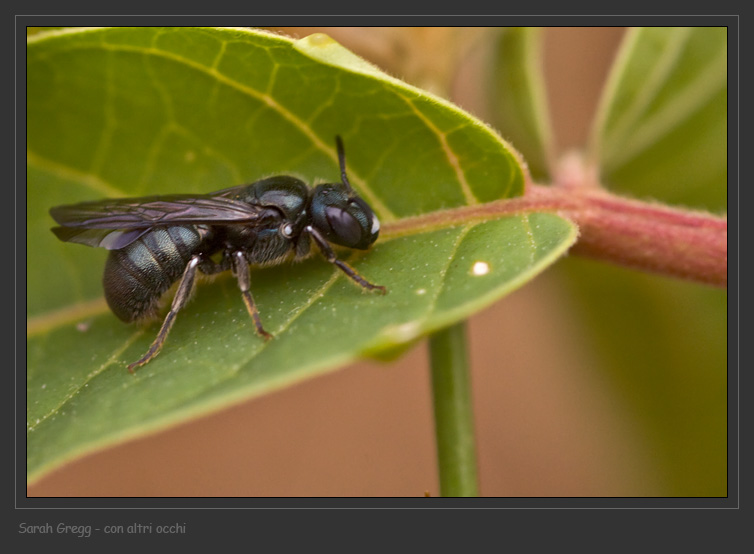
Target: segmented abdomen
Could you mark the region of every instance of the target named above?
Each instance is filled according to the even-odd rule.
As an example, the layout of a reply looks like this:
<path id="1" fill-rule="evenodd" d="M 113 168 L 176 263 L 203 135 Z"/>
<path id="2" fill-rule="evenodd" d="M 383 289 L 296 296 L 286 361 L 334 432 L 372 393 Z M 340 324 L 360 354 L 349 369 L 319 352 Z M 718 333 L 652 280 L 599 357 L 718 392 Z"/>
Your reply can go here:
<path id="1" fill-rule="evenodd" d="M 124 248 L 110 252 L 105 267 L 103 280 L 105 297 L 113 313 L 122 320 L 128 322 L 155 315 L 160 297 L 182 274 L 188 262 L 202 243 L 203 238 L 194 226 L 172 226 L 152 230 Z"/>

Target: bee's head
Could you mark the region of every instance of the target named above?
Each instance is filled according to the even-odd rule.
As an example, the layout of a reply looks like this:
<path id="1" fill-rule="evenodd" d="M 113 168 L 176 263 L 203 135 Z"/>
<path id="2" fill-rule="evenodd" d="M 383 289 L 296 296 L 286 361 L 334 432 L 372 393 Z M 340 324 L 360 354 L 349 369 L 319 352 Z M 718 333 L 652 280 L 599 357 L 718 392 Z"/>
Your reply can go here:
<path id="1" fill-rule="evenodd" d="M 310 207 L 310 212 L 313 225 L 329 242 L 351 248 L 366 249 L 377 239 L 380 228 L 379 220 L 367 203 L 350 189 L 340 183 L 318 185 L 313 192 Z"/>
<path id="2" fill-rule="evenodd" d="M 354 192 L 351 186 L 346 173 L 344 148 L 340 137 L 336 135 L 336 142 L 341 173 L 342 182 L 318 185 L 312 192 L 310 211 L 313 225 L 329 242 L 351 248 L 366 249 L 377 240 L 380 228 L 380 222 L 368 204 Z"/>

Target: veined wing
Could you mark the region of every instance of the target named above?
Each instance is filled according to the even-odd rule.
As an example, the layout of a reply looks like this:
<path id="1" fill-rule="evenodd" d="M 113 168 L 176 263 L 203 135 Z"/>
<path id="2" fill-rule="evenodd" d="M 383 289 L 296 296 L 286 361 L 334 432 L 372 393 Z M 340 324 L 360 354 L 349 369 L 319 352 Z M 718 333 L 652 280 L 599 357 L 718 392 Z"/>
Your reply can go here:
<path id="1" fill-rule="evenodd" d="M 172 195 L 122 199 L 112 199 L 61 206 L 50 209 L 50 214 L 57 223 L 64 227 L 114 229 L 134 229 L 185 223 L 234 223 L 257 221 L 263 211 L 259 207 L 225 197 L 186 195 Z"/>
<path id="2" fill-rule="evenodd" d="M 203 195 L 170 195 L 135 198 L 113 199 L 60 206 L 51 209 L 50 214 L 60 226 L 51 229 L 60 240 L 115 250 L 125 247 L 153 228 L 167 225 L 198 224 L 247 223 L 259 220 L 268 210 L 229 198 Z"/>

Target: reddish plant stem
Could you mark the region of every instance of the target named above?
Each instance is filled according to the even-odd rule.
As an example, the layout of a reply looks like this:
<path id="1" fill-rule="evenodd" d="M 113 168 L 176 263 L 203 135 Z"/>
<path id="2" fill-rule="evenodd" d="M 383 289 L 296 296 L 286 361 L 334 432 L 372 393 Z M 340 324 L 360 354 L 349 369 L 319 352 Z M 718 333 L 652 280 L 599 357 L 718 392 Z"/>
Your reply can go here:
<path id="1" fill-rule="evenodd" d="M 677 209 L 657 204 L 628 199 L 612 195 L 599 188 L 586 186 L 570 186 L 564 184 L 551 186 L 529 184 L 523 197 L 454 209 L 403 220 L 386 226 L 384 235 L 397 236 L 421 230 L 516 214 L 536 212 L 553 212 L 575 222 L 580 228 L 579 239 L 572 249 L 572 253 L 639 269 L 727 288 L 727 219 L 709 214 Z"/>
<path id="2" fill-rule="evenodd" d="M 537 197 L 551 201 L 560 196 L 557 212 L 578 224 L 580 229 L 579 239 L 570 252 L 635 268 L 723 287 L 727 287 L 727 220 L 707 214 L 684 211 L 659 205 L 612 196 L 598 189 L 560 189 L 532 185 L 530 199 Z"/>

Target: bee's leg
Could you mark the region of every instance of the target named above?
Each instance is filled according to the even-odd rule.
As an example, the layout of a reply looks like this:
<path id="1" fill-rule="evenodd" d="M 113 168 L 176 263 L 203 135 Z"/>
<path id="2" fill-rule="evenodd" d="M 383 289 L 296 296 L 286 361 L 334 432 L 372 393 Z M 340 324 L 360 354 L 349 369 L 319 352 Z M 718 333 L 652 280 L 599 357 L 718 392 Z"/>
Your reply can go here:
<path id="1" fill-rule="evenodd" d="M 242 293 L 244 302 L 248 312 L 254 322 L 258 334 L 266 340 L 274 337 L 264 329 L 256 306 L 250 291 L 250 278 L 249 265 L 242 251 L 236 251 L 232 256 L 233 271 L 237 278 L 239 287 Z"/>
<path id="2" fill-rule="evenodd" d="M 161 349 L 178 313 L 186 303 L 190 297 L 194 284 L 197 268 L 201 260 L 201 256 L 197 255 L 191 258 L 186 267 L 182 276 L 176 293 L 172 302 L 171 308 L 164 321 L 154 341 L 145 355 L 137 361 L 128 365 L 128 371 L 133 373 L 134 369 L 144 365 L 157 355 Z"/>
<path id="3" fill-rule="evenodd" d="M 307 226 L 304 230 L 313 236 L 315 242 L 327 260 L 335 265 L 343 271 L 350 278 L 364 288 L 370 290 L 377 290 L 384 294 L 388 291 L 384 286 L 372 284 L 365 279 L 346 263 L 338 259 L 327 241 L 311 226 Z"/>

